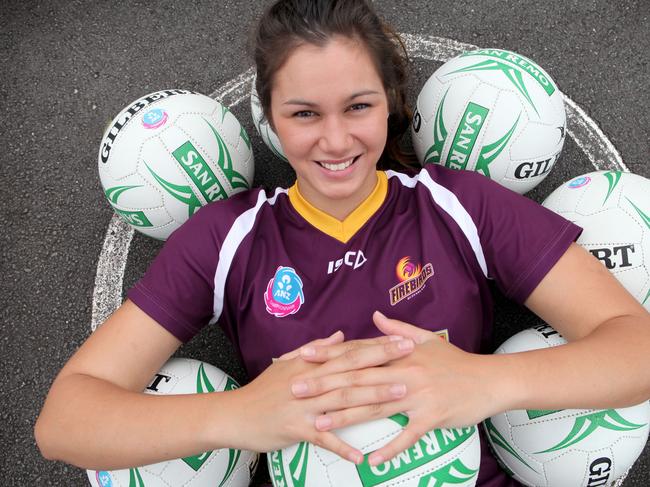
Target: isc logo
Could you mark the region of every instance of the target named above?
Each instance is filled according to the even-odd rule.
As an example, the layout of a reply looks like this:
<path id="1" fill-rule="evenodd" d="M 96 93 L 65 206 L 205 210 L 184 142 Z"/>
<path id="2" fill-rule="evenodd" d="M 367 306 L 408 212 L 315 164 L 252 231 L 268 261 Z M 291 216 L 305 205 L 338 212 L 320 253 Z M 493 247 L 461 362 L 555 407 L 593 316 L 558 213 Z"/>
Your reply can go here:
<path id="1" fill-rule="evenodd" d="M 630 261 L 630 257 L 635 253 L 635 248 L 633 244 L 629 244 L 610 248 L 604 248 L 590 249 L 589 251 L 598 259 L 610 270 L 617 268 L 630 267 L 633 265 Z"/>
<path id="2" fill-rule="evenodd" d="M 343 258 L 333 261 L 329 261 L 328 266 L 328 274 L 332 274 L 341 268 L 344 264 L 353 268 L 353 269 L 357 269 L 363 265 L 367 260 L 365 256 L 362 251 L 348 251 Z"/>

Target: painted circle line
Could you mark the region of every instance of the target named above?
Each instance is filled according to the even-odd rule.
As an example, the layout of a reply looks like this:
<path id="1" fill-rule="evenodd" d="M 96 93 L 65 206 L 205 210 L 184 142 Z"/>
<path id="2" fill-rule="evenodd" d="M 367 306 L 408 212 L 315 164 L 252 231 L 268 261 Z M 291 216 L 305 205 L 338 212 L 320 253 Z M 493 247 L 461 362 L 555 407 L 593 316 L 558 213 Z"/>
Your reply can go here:
<path id="1" fill-rule="evenodd" d="M 134 230 L 114 214 L 109 224 L 98 261 L 93 296 L 91 321 L 92 332 L 111 315 L 122 303 L 123 278 Z M 617 149 L 592 119 L 572 100 L 564 94 L 565 107 L 567 114 L 567 133 L 585 154 L 596 170 L 606 169 L 611 170 L 628 171 Z M 467 50 L 477 49 L 478 46 L 441 37 L 407 34 L 400 34 L 411 57 L 420 59 L 444 62 Z M 250 96 L 250 86 L 256 71 L 252 67 L 208 95 L 230 108 L 235 106 Z M 617 486 L 621 485 L 627 474 L 617 482 Z"/>
<path id="2" fill-rule="evenodd" d="M 114 214 L 109 224 L 99 258 L 93 294 L 91 321 L 92 332 L 111 315 L 122 303 L 123 279 L 129 250 L 134 231 L 131 227 Z M 573 101 L 564 94 L 567 117 L 567 133 L 585 154 L 596 170 L 606 169 L 611 170 L 628 171 L 618 151 L 592 119 Z M 401 34 L 409 55 L 414 58 L 444 62 L 465 51 L 479 48 L 474 45 L 434 36 Z M 250 96 L 250 86 L 256 70 L 252 67 L 208 95 L 229 107 L 236 106 Z"/>

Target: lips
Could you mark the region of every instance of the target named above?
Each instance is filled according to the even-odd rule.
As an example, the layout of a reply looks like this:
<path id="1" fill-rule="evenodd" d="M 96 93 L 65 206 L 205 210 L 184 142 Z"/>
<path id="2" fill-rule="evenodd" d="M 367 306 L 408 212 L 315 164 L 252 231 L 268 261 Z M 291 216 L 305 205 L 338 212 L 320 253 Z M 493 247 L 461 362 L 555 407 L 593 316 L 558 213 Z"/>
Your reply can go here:
<path id="1" fill-rule="evenodd" d="M 350 158 L 333 161 L 334 160 L 320 161 L 315 161 L 322 167 L 328 170 L 336 172 L 337 171 L 342 171 L 346 169 L 354 163 L 356 162 L 359 157 L 358 155 Z"/>

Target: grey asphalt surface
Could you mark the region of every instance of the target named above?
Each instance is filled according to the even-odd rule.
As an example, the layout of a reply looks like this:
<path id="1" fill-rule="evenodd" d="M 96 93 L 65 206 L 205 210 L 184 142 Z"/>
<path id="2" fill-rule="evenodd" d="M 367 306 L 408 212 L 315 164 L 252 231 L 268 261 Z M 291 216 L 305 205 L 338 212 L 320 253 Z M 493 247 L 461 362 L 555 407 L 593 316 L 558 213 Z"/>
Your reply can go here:
<path id="1" fill-rule="evenodd" d="M 209 94 L 253 65 L 246 51 L 247 37 L 265 3 L 240 0 L 135 2 L 3 0 L 0 4 L 0 211 L 0 349 L 2 353 L 0 387 L 0 486 L 87 485 L 84 470 L 42 459 L 33 440 L 32 426 L 55 374 L 88 335 L 96 265 L 112 211 L 104 199 L 97 176 L 97 148 L 106 124 L 128 103 L 149 92 L 170 88 L 185 88 Z M 535 60 L 553 76 L 558 85 L 594 119 L 617 148 L 631 171 L 648 177 L 650 106 L 647 95 L 650 30 L 650 3 L 643 1 L 572 0 L 451 2 L 416 0 L 397 2 L 377 0 L 375 6 L 400 32 L 440 36 L 481 46 L 511 49 Z M 211 362 L 244 382 L 246 377 L 220 332 L 216 328 L 202 333 L 178 353 Z M 253 139 L 257 170 L 255 183 L 267 186 L 291 184 L 291 172 L 270 154 L 253 129 L 247 102 L 233 109 Z M 540 201 L 564 180 L 594 169 L 572 139 L 567 139 L 563 155 L 548 179 L 528 196 Z M 496 343 L 518 330 L 538 322 L 529 313 L 498 298 Z M 161 245 L 137 234 L 132 244 L 125 277 L 125 290 L 140 276 Z M 624 486 L 650 485 L 650 451 L 647 447 Z M 411 101 L 438 63 L 414 60 Z"/>

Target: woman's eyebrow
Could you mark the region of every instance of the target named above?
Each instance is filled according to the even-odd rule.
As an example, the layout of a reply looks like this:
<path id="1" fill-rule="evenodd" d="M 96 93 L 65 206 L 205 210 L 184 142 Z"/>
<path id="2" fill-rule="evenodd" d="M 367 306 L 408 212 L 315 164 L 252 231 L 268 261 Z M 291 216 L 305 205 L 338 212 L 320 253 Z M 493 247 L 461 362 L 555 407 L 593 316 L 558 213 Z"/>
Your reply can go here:
<path id="1" fill-rule="evenodd" d="M 308 106 L 312 107 L 318 105 L 315 103 L 300 99 L 291 99 L 284 102 L 283 105 L 295 105 Z"/>
<path id="2" fill-rule="evenodd" d="M 312 107 L 317 106 L 317 103 L 308 101 L 303 99 L 291 99 L 284 102 L 283 105 L 296 105 Z M 350 101 L 356 98 L 367 95 L 380 94 L 378 91 L 372 90 L 364 90 L 359 92 L 354 93 L 347 99 Z"/>

